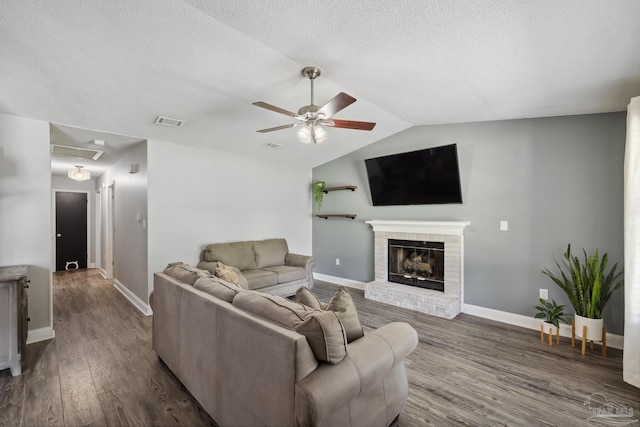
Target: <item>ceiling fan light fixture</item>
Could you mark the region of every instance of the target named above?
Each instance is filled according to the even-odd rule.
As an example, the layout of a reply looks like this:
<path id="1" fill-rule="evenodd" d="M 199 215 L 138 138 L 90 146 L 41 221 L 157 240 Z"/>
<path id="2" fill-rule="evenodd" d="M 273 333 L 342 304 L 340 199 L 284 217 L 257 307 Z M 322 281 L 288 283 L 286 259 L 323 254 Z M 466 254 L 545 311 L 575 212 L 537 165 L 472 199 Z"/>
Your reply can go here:
<path id="1" fill-rule="evenodd" d="M 300 142 L 307 144 L 318 143 L 322 143 L 327 141 L 326 131 L 323 126 L 319 125 L 309 124 L 302 126 L 298 132 L 298 138 Z"/>
<path id="2" fill-rule="evenodd" d="M 76 165 L 75 168 L 69 170 L 68 173 L 68 177 L 74 180 L 78 181 L 82 181 L 89 180 L 90 178 L 90 172 L 81 166 Z"/>

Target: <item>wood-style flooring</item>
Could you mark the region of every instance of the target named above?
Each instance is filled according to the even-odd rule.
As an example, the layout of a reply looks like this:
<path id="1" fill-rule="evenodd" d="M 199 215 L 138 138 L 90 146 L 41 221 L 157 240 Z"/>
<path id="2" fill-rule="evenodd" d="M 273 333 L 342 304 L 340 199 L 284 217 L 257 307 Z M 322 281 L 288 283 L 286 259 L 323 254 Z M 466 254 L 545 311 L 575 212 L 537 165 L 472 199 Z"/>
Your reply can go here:
<path id="1" fill-rule="evenodd" d="M 552 347 L 540 342 L 538 332 L 462 314 L 453 320 L 442 319 L 364 299 L 361 291 L 351 290 L 364 329 L 370 330 L 392 321 L 408 321 L 418 332 L 420 341 L 416 350 L 408 357 L 409 399 L 399 420 L 399 426 L 477 426 L 569 426 L 592 425 L 588 420 L 593 411 L 584 403 L 591 394 L 602 393 L 608 400 L 631 407 L 637 420 L 640 414 L 640 390 L 622 382 L 622 352 L 609 348 L 607 358 L 602 358 L 598 347 L 582 357 L 578 348 L 571 348 L 567 339 Z M 151 348 L 151 318 L 141 314 L 96 270 L 55 273 L 53 290 L 55 339 L 28 345 L 23 376 L 11 377 L 8 370 L 0 371 L 0 426 L 74 426 L 177 425 L 206 426 L 215 424 L 173 375 L 160 362 Z M 336 285 L 317 281 L 314 291 L 323 301 L 328 301 Z"/>

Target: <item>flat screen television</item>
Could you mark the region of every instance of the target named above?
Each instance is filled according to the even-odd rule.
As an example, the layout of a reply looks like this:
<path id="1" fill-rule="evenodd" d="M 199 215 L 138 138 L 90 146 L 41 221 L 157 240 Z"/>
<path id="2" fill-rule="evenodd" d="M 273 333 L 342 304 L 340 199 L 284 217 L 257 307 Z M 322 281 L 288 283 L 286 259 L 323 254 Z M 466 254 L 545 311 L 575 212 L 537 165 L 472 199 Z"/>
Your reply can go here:
<path id="1" fill-rule="evenodd" d="M 462 203 L 462 199 L 456 143 L 444 146 L 368 159 L 365 162 L 373 206 L 437 204 L 445 204 Z"/>

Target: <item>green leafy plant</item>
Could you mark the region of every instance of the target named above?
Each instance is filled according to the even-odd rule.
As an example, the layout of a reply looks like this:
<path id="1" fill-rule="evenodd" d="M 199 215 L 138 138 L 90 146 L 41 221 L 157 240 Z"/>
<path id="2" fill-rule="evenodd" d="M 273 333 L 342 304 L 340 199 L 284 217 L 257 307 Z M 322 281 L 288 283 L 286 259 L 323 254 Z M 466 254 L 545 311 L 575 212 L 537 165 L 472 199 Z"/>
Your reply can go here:
<path id="1" fill-rule="evenodd" d="M 550 301 L 540 298 L 539 301 L 539 305 L 535 306 L 538 311 L 534 317 L 537 318 L 545 319 L 544 321 L 553 325 L 558 328 L 559 326 L 559 322 L 568 323 L 568 322 L 564 317 L 565 315 L 563 311 L 565 306 L 563 305 L 558 305 L 553 299 Z"/>
<path id="2" fill-rule="evenodd" d="M 577 315 L 589 318 L 602 319 L 602 313 L 613 292 L 623 285 L 623 270 L 617 271 L 617 263 L 607 272 L 605 272 L 609 257 L 606 253 L 600 258 L 597 249 L 593 255 L 588 255 L 583 248 L 584 264 L 578 257 L 571 254 L 571 245 L 569 244 L 564 255 L 564 267 L 569 271 L 565 272 L 561 265 L 555 260 L 560 276 L 555 274 L 546 268 L 542 272 L 561 288 L 565 292 Z"/>
<path id="3" fill-rule="evenodd" d="M 326 187 L 326 185 L 324 181 L 316 181 L 312 186 L 313 193 L 314 195 L 314 199 L 317 206 L 318 212 L 321 208 L 324 196 L 324 191 Z"/>

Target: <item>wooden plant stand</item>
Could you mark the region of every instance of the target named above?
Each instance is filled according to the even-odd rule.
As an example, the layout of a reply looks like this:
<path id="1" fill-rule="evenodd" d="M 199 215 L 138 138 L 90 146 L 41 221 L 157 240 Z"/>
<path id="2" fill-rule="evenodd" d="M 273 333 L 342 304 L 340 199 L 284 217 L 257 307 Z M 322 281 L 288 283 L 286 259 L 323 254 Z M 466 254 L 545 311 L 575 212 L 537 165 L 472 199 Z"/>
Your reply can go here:
<path id="1" fill-rule="evenodd" d="M 548 333 L 548 342 L 549 346 L 553 346 L 553 336 L 552 329 L 550 326 Z M 545 323 L 543 322 L 541 323 L 540 334 L 540 341 L 543 342 L 544 340 L 544 327 Z M 556 328 L 556 345 L 559 345 L 560 341 L 560 328 Z"/>
<path id="2" fill-rule="evenodd" d="M 584 325 L 582 331 L 581 355 L 585 355 L 586 349 L 586 345 L 587 327 L 588 326 Z M 602 357 L 606 357 L 606 329 L 603 325 L 602 330 Z M 575 321 L 576 320 L 572 319 L 572 333 L 571 344 L 572 348 L 575 348 Z M 589 339 L 590 343 L 590 349 L 593 350 L 594 348 L 594 341 Z"/>

